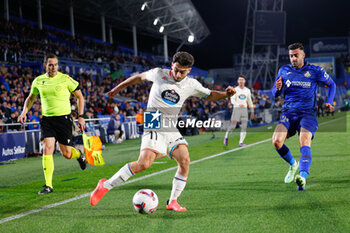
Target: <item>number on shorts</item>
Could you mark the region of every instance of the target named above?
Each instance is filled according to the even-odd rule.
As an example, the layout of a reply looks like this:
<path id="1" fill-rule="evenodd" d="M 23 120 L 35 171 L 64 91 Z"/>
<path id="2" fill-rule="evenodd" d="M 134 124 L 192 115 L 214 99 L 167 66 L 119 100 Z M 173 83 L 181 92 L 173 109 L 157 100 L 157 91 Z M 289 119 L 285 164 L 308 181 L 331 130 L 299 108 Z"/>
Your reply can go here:
<path id="1" fill-rule="evenodd" d="M 153 132 L 155 135 L 155 140 L 157 140 L 157 132 L 155 131 L 150 131 L 150 138 L 152 141 L 153 137 Z"/>

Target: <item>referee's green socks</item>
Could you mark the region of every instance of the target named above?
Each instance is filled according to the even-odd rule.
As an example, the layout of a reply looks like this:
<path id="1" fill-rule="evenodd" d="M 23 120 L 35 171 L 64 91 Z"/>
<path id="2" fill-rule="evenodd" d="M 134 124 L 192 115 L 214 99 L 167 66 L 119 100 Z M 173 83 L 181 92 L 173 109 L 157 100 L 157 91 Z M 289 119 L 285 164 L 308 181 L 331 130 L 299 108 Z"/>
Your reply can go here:
<path id="1" fill-rule="evenodd" d="M 73 147 L 72 146 L 71 152 L 72 150 L 72 154 L 71 159 L 78 159 L 80 157 L 81 153 L 81 152 Z"/>
<path id="2" fill-rule="evenodd" d="M 43 169 L 44 174 L 45 178 L 46 186 L 53 188 L 52 181 L 53 172 L 54 170 L 53 155 L 43 155 L 42 159 Z"/>

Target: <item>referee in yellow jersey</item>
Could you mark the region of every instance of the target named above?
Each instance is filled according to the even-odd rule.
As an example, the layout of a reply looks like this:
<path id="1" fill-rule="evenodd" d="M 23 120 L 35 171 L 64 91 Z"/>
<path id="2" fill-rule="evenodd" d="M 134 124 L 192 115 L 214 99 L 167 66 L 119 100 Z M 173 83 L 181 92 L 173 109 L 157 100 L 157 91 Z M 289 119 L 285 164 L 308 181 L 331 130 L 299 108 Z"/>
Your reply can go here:
<path id="1" fill-rule="evenodd" d="M 25 101 L 22 114 L 18 117 L 18 121 L 23 124 L 26 120 L 26 114 L 33 104 L 37 95 L 40 94 L 43 116 L 40 122 L 41 130 L 41 139 L 43 147 L 43 158 L 42 163 L 46 183 L 38 194 L 47 194 L 53 192 L 52 178 L 54 169 L 53 155 L 56 139 L 58 142 L 63 156 L 68 159 L 77 159 L 83 171 L 86 167 L 86 160 L 84 154 L 79 150 L 72 147 L 73 135 L 72 137 L 73 121 L 71 115 L 71 109 L 70 98 L 71 92 L 78 100 L 78 109 L 79 113 L 78 122 L 80 130 L 84 130 L 85 126 L 85 121 L 83 117 L 84 111 L 84 98 L 80 89 L 79 83 L 67 75 L 62 73 L 58 72 L 58 58 L 53 54 L 48 54 L 44 60 L 44 65 L 46 69 L 46 73 L 35 78 L 32 84 L 30 93 Z"/>

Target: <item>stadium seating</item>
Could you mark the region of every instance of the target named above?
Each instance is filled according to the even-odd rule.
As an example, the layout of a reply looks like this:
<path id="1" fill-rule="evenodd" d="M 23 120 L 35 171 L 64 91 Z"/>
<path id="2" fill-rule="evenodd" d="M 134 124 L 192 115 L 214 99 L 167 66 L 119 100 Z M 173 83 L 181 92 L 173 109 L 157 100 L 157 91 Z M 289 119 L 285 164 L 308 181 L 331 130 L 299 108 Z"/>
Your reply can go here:
<path id="1" fill-rule="evenodd" d="M 156 66 L 169 67 L 169 63 L 163 63 L 162 58 L 143 51 L 138 57 L 133 57 L 133 49 L 120 45 L 112 45 L 87 36 L 79 35 L 73 40 L 69 31 L 46 25 L 42 31 L 37 29 L 36 22 L 12 17 L 9 23 L 0 19 L 0 50 L 4 52 L 0 62 L 4 62 L 0 66 L 0 96 L 1 100 L 0 117 L 3 123 L 15 122 L 15 117 L 11 118 L 12 111 L 16 116 L 20 113 L 25 99 L 28 95 L 30 84 L 34 78 L 43 72 L 42 57 L 47 52 L 53 52 L 59 56 L 61 72 L 67 73 L 79 81 L 86 100 L 86 112 L 89 118 L 103 117 L 115 114 L 120 114 L 123 121 L 128 122 L 137 112 L 139 108 L 145 108 L 151 85 L 147 83 L 140 84 L 122 91 L 115 99 L 110 99 L 100 93 L 105 93 L 131 75 L 136 72 L 142 72 Z M 187 100 L 181 114 L 190 114 L 199 118 L 207 107 L 210 116 L 219 112 L 228 112 L 217 116 L 227 116 L 232 109 L 228 109 L 228 100 L 211 103 L 203 99 L 193 97 Z M 253 102 L 257 113 L 263 115 L 266 109 L 275 109 L 280 110 L 279 100 L 273 98 L 271 90 L 253 90 Z M 207 79 L 208 72 L 194 66 L 190 75 L 196 78 L 207 88 L 224 90 L 228 83 L 221 86 L 214 86 L 211 79 Z M 338 107 L 344 106 L 344 96 L 347 96 L 346 87 L 338 85 L 335 101 Z M 40 115 L 40 100 L 37 100 L 29 114 L 28 121 L 38 122 L 34 115 Z M 72 98 L 73 111 L 77 109 L 76 99 Z M 320 88 L 321 95 L 326 97 L 327 93 L 324 88 Z M 203 80 L 211 80 L 209 83 Z M 265 122 L 254 122 L 258 124 Z M 261 119 L 265 119 L 264 115 Z"/>

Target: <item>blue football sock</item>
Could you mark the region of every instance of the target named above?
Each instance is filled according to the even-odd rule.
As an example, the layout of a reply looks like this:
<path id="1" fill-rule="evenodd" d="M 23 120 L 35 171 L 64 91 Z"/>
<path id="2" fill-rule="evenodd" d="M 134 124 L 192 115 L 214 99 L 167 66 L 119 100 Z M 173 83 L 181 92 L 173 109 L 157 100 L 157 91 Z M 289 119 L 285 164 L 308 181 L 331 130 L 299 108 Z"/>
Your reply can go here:
<path id="1" fill-rule="evenodd" d="M 306 179 L 308 174 L 309 174 L 309 169 L 312 161 L 311 148 L 308 146 L 302 146 L 300 149 L 301 154 L 300 161 L 300 175 Z"/>
<path id="2" fill-rule="evenodd" d="M 288 147 L 284 144 L 280 149 L 276 149 L 276 150 L 279 154 L 285 161 L 291 165 L 293 165 L 295 162 L 295 160 L 290 151 Z"/>
<path id="3" fill-rule="evenodd" d="M 300 176 L 306 179 L 308 174 L 307 172 L 303 171 L 301 173 L 300 171 Z"/>

